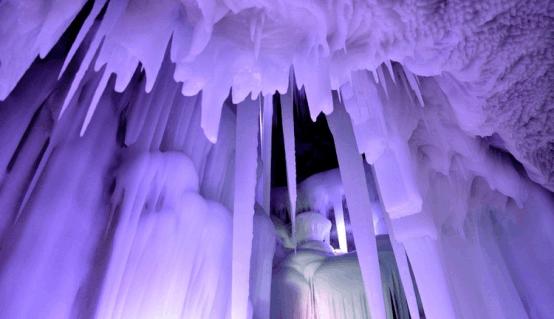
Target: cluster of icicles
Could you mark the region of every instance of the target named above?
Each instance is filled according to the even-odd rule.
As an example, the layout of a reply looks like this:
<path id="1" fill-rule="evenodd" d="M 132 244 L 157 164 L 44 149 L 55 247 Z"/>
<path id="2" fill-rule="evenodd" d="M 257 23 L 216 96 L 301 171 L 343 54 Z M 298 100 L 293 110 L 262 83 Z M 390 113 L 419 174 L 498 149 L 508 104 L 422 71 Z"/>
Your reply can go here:
<path id="1" fill-rule="evenodd" d="M 375 196 L 380 204 L 411 317 L 419 318 L 414 282 L 410 274 L 410 264 L 427 318 L 546 318 L 554 292 L 553 279 L 548 277 L 554 263 L 552 254 L 554 229 L 552 196 L 515 169 L 509 157 L 492 152 L 486 142 L 461 130 L 447 93 L 455 90 L 457 83 L 448 77 L 418 77 L 398 63 L 387 62 L 376 67 L 345 67 L 340 81 L 327 77 L 333 64 L 309 64 L 311 54 L 294 61 L 290 56 L 281 63 L 260 63 L 266 70 L 255 69 L 256 53 L 245 54 L 235 46 L 225 47 L 225 41 L 211 41 L 213 22 L 225 16 L 214 6 L 202 6 L 202 15 L 193 27 L 162 18 L 181 14 L 180 4 L 170 0 L 132 3 L 121 1 L 95 1 L 65 59 L 32 62 L 37 51 L 18 50 L 12 70 L 2 65 L 0 120 L 1 205 L 6 212 L 1 217 L 0 310 L 8 318 L 67 318 L 85 316 L 100 318 L 234 318 L 263 317 L 268 311 L 273 235 L 266 215 L 255 213 L 257 203 L 266 213 L 270 211 L 271 143 L 273 110 L 272 96 L 277 91 L 281 105 L 288 186 L 288 209 L 294 232 L 299 193 L 296 184 L 293 111 L 295 100 L 307 98 L 312 118 L 324 111 L 335 142 L 343 191 L 348 208 L 366 302 L 370 318 L 383 319 L 391 314 L 386 308 L 372 214 L 376 214 Z M 40 21 L 45 27 L 22 38 L 32 42 L 38 38 L 37 52 L 45 58 L 63 29 L 55 21 L 69 22 L 84 3 L 62 0 L 64 4 Z M 259 14 L 248 31 L 258 46 L 261 38 Z M 368 165 L 379 193 L 372 197 L 367 178 Z M 229 21 L 228 30 L 245 30 L 232 27 L 246 22 L 239 19 Z M 142 34 L 141 41 L 131 41 L 133 32 Z M 330 203 L 340 212 L 336 197 Z M 336 50 L 345 40 L 333 42 Z M 312 204 L 324 211 L 326 205 Z M 230 49 L 221 57 L 222 48 Z"/>

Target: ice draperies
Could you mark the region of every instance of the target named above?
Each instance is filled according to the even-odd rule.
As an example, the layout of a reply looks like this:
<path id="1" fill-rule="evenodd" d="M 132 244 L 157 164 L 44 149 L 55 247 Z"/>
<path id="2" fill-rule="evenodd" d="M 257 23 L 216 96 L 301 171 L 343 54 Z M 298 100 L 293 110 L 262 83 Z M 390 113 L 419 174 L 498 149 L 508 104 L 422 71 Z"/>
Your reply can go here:
<path id="1" fill-rule="evenodd" d="M 335 1 L 89 0 L 0 0 L 0 317 L 12 318 L 288 318 L 334 317 L 411 318 L 550 318 L 554 292 L 554 198 L 553 12 L 549 0 L 425 1 Z M 331 130 L 338 165 L 302 178 L 302 151 L 296 144 L 302 137 L 296 127 L 305 119 L 325 121 L 324 127 Z M 282 151 L 286 160 L 286 189 L 272 183 L 271 158 Z M 284 149 L 271 144 L 274 136 L 284 137 Z"/>

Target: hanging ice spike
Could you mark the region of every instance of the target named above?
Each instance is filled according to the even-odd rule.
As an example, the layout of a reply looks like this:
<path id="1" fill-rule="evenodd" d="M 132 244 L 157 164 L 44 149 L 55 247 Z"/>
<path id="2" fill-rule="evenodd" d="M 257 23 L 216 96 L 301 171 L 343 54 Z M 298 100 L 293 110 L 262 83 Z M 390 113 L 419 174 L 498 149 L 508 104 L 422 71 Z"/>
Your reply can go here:
<path id="1" fill-rule="evenodd" d="M 379 262 L 372 218 L 372 210 L 365 175 L 362 158 L 358 151 L 350 119 L 343 105 L 338 103 L 338 99 L 334 93 L 334 110 L 332 114 L 326 117 L 334 139 L 341 177 L 349 210 L 352 228 L 367 299 L 371 317 L 375 319 L 385 319 L 386 315 Z"/>

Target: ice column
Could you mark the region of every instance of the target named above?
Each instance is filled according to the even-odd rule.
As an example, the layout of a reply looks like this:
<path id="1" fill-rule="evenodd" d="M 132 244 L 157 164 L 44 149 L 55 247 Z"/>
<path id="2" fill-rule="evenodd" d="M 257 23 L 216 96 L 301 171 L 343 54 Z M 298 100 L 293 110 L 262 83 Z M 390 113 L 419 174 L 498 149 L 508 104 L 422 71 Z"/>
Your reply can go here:
<path id="1" fill-rule="evenodd" d="M 262 152 L 263 174 L 263 207 L 265 212 L 269 215 L 270 209 L 271 176 L 271 163 L 272 141 L 272 129 L 273 107 L 272 95 L 266 95 L 263 100 L 262 135 Z"/>
<path id="2" fill-rule="evenodd" d="M 233 213 L 232 272 L 231 313 L 232 319 L 241 319 L 250 318 L 252 314 L 249 308 L 249 284 L 250 262 L 253 233 L 253 222 L 255 198 L 257 155 L 258 115 L 259 107 L 259 101 L 248 98 L 237 106 L 236 144 L 235 155 L 234 208 Z"/>
<path id="3" fill-rule="evenodd" d="M 334 139 L 341 177 L 349 210 L 354 239 L 370 312 L 372 319 L 382 319 L 386 318 L 378 256 L 372 218 L 372 210 L 365 175 L 362 158 L 357 149 L 352 126 L 350 119 L 343 106 L 338 101 L 338 96 L 334 94 L 334 110 L 332 114 L 327 116 L 330 129 Z"/>
<path id="4" fill-rule="evenodd" d="M 410 272 L 407 255 L 404 247 L 396 238 L 389 215 L 384 210 L 382 203 L 377 204 L 373 207 L 380 210 L 386 225 L 387 231 L 388 231 L 391 245 L 398 269 L 404 292 L 408 306 L 411 319 L 420 319 L 415 289 Z M 374 173 L 370 176 L 373 180 L 368 184 L 377 192 L 376 185 L 374 181 Z"/>
<path id="5" fill-rule="evenodd" d="M 291 77 L 287 94 L 281 96 L 281 104 L 282 118 L 286 165 L 287 179 L 287 185 L 290 203 L 289 212 L 291 220 L 292 238 L 293 242 L 295 242 L 295 225 L 296 203 L 297 194 L 296 177 L 295 148 L 294 122 L 293 115 L 293 93 L 294 83 L 292 77 Z"/>

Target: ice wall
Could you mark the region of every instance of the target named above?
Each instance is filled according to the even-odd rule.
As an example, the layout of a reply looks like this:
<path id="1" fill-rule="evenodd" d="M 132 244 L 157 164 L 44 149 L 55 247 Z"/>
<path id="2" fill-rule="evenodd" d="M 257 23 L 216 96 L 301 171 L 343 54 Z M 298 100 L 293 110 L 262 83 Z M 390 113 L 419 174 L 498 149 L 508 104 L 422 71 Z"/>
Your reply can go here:
<path id="1" fill-rule="evenodd" d="M 0 202 L 5 209 L 0 221 L 1 250 L 0 293 L 1 316 L 12 318 L 224 318 L 230 315 L 231 274 L 220 270 L 231 269 L 232 219 L 234 169 L 227 164 L 234 162 L 236 116 L 230 103 L 223 108 L 219 142 L 215 145 L 208 141 L 200 126 L 201 96 L 187 97 L 181 95 L 171 75 L 174 68 L 166 58 L 150 93 L 145 90 L 146 80 L 143 72 L 136 72 L 129 87 L 122 93 L 115 93 L 113 77 L 98 98 L 98 107 L 84 135 L 80 136 L 83 120 L 102 76 L 90 70 L 86 72 L 63 116 L 58 119 L 71 78 L 66 75 L 56 80 L 63 61 L 57 55 L 62 47 L 44 61 L 36 62 L 9 97 L 0 104 L 3 121 L 0 129 L 3 142 L 1 149 Z M 272 259 L 272 228 L 265 222 L 256 222 L 252 235 L 259 239 L 248 278 L 255 278 L 250 298 L 255 306 L 255 318 L 263 318 L 268 313 L 269 287 Z M 75 71 L 79 64 L 70 62 L 67 71 Z M 84 50 L 77 50 L 76 59 L 84 58 Z M 41 88 L 33 94 L 28 93 L 36 88 Z M 258 139 L 254 133 L 254 148 Z"/>

